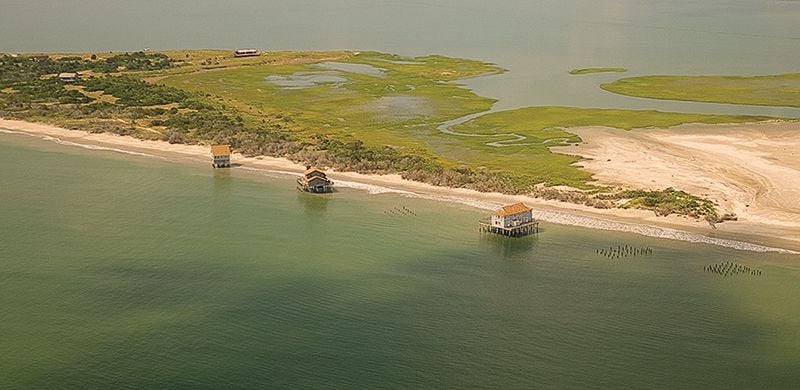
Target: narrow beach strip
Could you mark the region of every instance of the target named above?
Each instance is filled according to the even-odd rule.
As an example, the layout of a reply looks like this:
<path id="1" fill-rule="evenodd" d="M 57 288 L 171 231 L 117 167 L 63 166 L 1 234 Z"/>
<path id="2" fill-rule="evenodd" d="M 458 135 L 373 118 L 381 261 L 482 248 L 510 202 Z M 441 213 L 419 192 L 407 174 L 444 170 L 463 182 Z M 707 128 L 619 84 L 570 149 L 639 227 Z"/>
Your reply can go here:
<path id="1" fill-rule="evenodd" d="M 708 244 L 745 251 L 764 253 L 800 254 L 800 252 L 787 249 L 767 246 L 742 241 L 709 237 L 701 234 L 675 229 L 644 224 L 627 223 L 567 212 L 548 210 L 534 207 L 536 217 L 544 222 L 592 229 L 632 233 L 650 237 Z M 161 141 L 143 141 L 130 137 L 101 135 L 119 142 L 114 144 L 121 147 L 109 147 L 90 143 L 103 141 L 87 139 L 91 134 L 86 132 L 69 130 L 38 124 L 30 124 L 38 128 L 27 130 L 16 126 L 12 129 L 7 127 L 0 127 L 0 133 L 32 136 L 64 146 L 77 147 L 94 151 L 108 151 L 143 157 L 154 157 L 167 160 L 167 157 L 124 149 L 126 145 L 146 149 L 153 149 L 159 146 L 156 150 L 170 154 L 180 154 L 195 159 L 205 155 L 205 146 L 191 145 L 198 152 L 194 153 L 178 152 L 170 149 L 171 144 Z M 385 194 L 390 193 L 408 197 L 458 204 L 484 210 L 493 210 L 501 206 L 500 202 L 481 199 L 477 197 L 435 194 L 423 191 L 402 189 L 402 182 L 395 187 L 390 185 L 370 183 L 352 179 L 348 180 L 336 179 L 337 186 L 366 192 L 370 194 Z M 257 166 L 244 166 L 240 169 L 265 176 L 299 176 L 299 171 L 291 171 L 291 167 L 300 166 L 288 160 L 275 158 L 268 159 L 281 162 L 273 167 Z M 55 134 L 51 134 L 46 130 L 75 133 L 75 138 L 86 139 L 87 143 L 63 140 Z M 339 173 L 351 177 L 355 175 L 366 180 L 371 176 L 347 173 Z M 246 160 L 266 164 L 270 163 L 247 157 Z M 435 187 L 444 191 L 449 189 L 444 187 Z M 411 183 L 429 186 L 423 183 Z"/>

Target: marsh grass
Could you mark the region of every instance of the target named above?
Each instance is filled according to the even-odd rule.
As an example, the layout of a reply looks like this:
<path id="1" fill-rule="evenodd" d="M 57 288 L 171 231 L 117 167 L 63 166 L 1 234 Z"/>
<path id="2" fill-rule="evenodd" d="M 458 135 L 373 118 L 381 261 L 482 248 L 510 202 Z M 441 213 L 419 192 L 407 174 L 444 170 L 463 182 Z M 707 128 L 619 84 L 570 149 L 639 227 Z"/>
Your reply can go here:
<path id="1" fill-rule="evenodd" d="M 443 168 L 465 168 L 478 171 L 484 170 L 502 175 L 510 186 L 524 191 L 537 184 L 567 185 L 579 188 L 590 188 L 591 175 L 575 166 L 580 159 L 574 156 L 551 153 L 549 147 L 581 143 L 579 137 L 562 129 L 571 127 L 596 125 L 627 129 L 639 127 L 667 127 L 689 122 L 724 123 L 761 120 L 755 117 L 667 113 L 651 111 L 588 109 L 568 107 L 534 107 L 488 114 L 453 128 L 457 132 L 480 137 L 445 134 L 436 129 L 445 121 L 488 110 L 494 103 L 493 99 L 479 96 L 456 82 L 460 79 L 501 72 L 496 65 L 472 60 L 435 56 L 408 58 L 374 52 L 344 55 L 337 62 L 381 69 L 380 77 L 362 72 L 335 71 L 336 77 L 346 80 L 339 82 L 323 82 L 300 88 L 290 88 L 271 82 L 268 78 L 290 79 L 296 75 L 331 74 L 331 67 L 319 65 L 324 55 L 303 63 L 259 64 L 215 71 L 187 73 L 164 78 L 161 82 L 178 88 L 212 95 L 247 112 L 280 115 L 291 120 L 294 133 L 302 140 L 312 140 L 319 134 L 346 142 L 357 140 L 369 147 L 381 148 L 388 147 L 434 161 Z M 524 140 L 516 142 L 509 133 L 525 136 Z M 410 104 L 412 110 L 402 106 L 402 101 Z M 391 102 L 400 102 L 400 107 L 392 107 Z M 426 107 L 414 112 L 414 105 Z"/>
<path id="2" fill-rule="evenodd" d="M 572 75 L 580 75 L 598 73 L 622 73 L 627 72 L 627 68 L 615 67 L 594 67 L 592 68 L 579 68 L 570 70 L 568 73 Z"/>
<path id="3" fill-rule="evenodd" d="M 800 107 L 800 73 L 791 73 L 775 75 L 753 76 L 675 76 L 663 75 L 623 78 L 610 83 L 602 84 L 601 88 L 608 91 L 624 95 L 657 99 L 770 106 Z"/>
<path id="4" fill-rule="evenodd" d="M 365 65 L 384 70 L 381 77 L 355 72 L 335 71 L 319 65 L 320 61 L 285 64 L 264 64 L 214 71 L 174 75 L 163 79 L 164 83 L 182 89 L 220 97 L 224 101 L 254 114 L 263 113 L 281 115 L 296 124 L 294 131 L 302 140 L 309 140 L 319 133 L 343 140 L 360 140 L 366 145 L 374 147 L 390 146 L 400 150 L 432 157 L 437 157 L 426 144 L 426 139 L 436 136 L 436 126 L 444 121 L 489 109 L 495 101 L 478 95 L 456 83 L 455 80 L 503 71 L 494 65 L 477 61 L 437 56 L 416 57 L 412 59 L 372 52 L 367 52 L 338 59 L 343 63 Z M 333 74 L 346 81 L 340 82 L 323 82 L 300 88 L 289 88 L 270 81 L 267 77 L 289 79 L 298 75 Z M 416 113 L 410 106 L 426 106 Z"/>
<path id="5" fill-rule="evenodd" d="M 760 117 L 672 113 L 647 110 L 594 109 L 570 107 L 532 107 L 489 113 L 448 128 L 444 124 L 466 116 L 489 111 L 496 100 L 478 95 L 458 83 L 462 79 L 503 72 L 498 66 L 486 62 L 435 55 L 409 58 L 375 52 L 276 52 L 248 58 L 233 58 L 228 50 L 166 51 L 172 62 L 155 66 L 150 58 L 161 61 L 165 54 L 81 56 L 43 63 L 23 58 L 2 57 L 3 81 L 0 97 L 0 116 L 53 123 L 70 128 L 164 140 L 175 143 L 226 143 L 245 155 L 269 155 L 350 171 L 366 173 L 399 173 L 405 178 L 437 185 L 519 194 L 531 194 L 598 207 L 618 207 L 624 196 L 629 207 L 646 208 L 662 213 L 674 212 L 715 219 L 716 211 L 703 200 L 666 191 L 622 196 L 617 189 L 593 186 L 591 174 L 579 168 L 580 156 L 550 152 L 550 147 L 578 145 L 583 141 L 567 129 L 579 126 L 605 126 L 623 130 L 648 127 L 669 127 L 684 123 L 724 123 L 753 122 L 772 118 Z M 151 63 L 135 71 L 111 69 L 103 75 L 66 88 L 46 74 L 70 66 L 102 70 L 109 58 Z M 569 186 L 576 190 L 563 191 L 552 186 Z"/>
<path id="6" fill-rule="evenodd" d="M 523 182 L 541 182 L 551 185 L 566 185 L 578 188 L 592 188 L 588 183 L 592 176 L 575 165 L 581 158 L 552 152 L 549 147 L 575 145 L 583 141 L 577 136 L 564 129 L 582 126 L 602 126 L 626 130 L 651 127 L 665 128 L 685 123 L 733 123 L 759 121 L 768 118 L 746 116 L 693 114 L 640 110 L 597 109 L 550 106 L 546 107 L 530 107 L 487 114 L 452 128 L 459 133 L 484 135 L 488 137 L 463 137 L 458 147 L 469 150 L 461 152 L 461 158 L 493 170 L 504 170 L 512 173 Z M 507 143 L 502 147 L 492 147 L 485 144 L 493 141 L 514 139 L 507 135 L 495 135 L 511 133 L 519 135 L 526 139 Z"/>

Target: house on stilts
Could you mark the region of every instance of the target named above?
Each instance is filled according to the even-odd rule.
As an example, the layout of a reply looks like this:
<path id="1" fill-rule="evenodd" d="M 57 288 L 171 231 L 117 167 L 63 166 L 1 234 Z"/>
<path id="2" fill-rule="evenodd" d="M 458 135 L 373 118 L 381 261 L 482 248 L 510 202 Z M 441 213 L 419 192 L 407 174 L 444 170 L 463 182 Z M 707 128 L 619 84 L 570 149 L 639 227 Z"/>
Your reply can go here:
<path id="1" fill-rule="evenodd" d="M 212 166 L 215 168 L 229 168 L 231 165 L 230 160 L 231 154 L 231 150 L 229 145 L 212 145 L 211 148 L 212 160 Z"/>
<path id="2" fill-rule="evenodd" d="M 322 170 L 311 166 L 306 166 L 306 170 L 304 171 L 303 176 L 297 179 L 297 187 L 300 191 L 315 193 L 328 193 L 333 191 L 333 181 L 330 180 Z"/>
<path id="3" fill-rule="evenodd" d="M 512 237 L 520 237 L 538 233 L 538 221 L 533 218 L 533 210 L 521 202 L 501 207 L 494 212 L 489 219 L 479 221 L 481 231 L 491 233 Z"/>

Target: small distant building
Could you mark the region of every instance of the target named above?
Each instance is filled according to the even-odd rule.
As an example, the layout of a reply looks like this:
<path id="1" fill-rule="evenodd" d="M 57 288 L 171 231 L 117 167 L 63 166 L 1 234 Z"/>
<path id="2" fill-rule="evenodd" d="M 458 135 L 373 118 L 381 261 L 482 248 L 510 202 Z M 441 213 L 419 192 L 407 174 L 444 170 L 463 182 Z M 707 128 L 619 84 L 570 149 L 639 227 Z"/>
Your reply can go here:
<path id="1" fill-rule="evenodd" d="M 311 166 L 306 166 L 306 169 L 303 174 L 303 177 L 297 179 L 298 189 L 302 191 L 314 193 L 328 193 L 333 191 L 333 181 L 327 178 L 326 174 L 319 169 Z"/>
<path id="2" fill-rule="evenodd" d="M 65 73 L 60 73 L 59 72 L 58 77 L 61 82 L 68 83 L 73 83 L 79 80 L 80 76 L 80 74 L 75 72 L 63 72 Z"/>
<path id="3" fill-rule="evenodd" d="M 32 61 L 37 62 L 43 62 L 48 60 L 51 58 L 47 55 L 33 55 L 29 57 Z"/>
<path id="4" fill-rule="evenodd" d="M 490 219 L 480 221 L 482 231 L 508 236 L 517 237 L 538 233 L 538 223 L 533 216 L 533 209 L 522 203 L 517 203 L 504 206 L 494 212 Z"/>
<path id="5" fill-rule="evenodd" d="M 260 54 L 258 50 L 254 49 L 238 49 L 234 51 L 234 57 L 244 57 L 259 56 Z"/>
<path id="6" fill-rule="evenodd" d="M 231 150 L 229 145 L 211 145 L 211 153 L 213 158 L 212 165 L 215 168 L 228 168 L 231 166 L 230 161 Z"/>

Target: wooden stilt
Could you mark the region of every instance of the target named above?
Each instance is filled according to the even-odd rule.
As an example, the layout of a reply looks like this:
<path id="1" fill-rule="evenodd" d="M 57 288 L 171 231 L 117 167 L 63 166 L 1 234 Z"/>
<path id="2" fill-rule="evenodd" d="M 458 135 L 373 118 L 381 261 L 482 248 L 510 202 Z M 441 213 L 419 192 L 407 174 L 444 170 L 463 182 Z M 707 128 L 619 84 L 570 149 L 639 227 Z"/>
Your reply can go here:
<path id="1" fill-rule="evenodd" d="M 530 235 L 539 233 L 538 225 L 538 221 L 534 221 L 520 226 L 507 227 L 492 226 L 489 221 L 480 221 L 479 233 L 490 233 L 513 238 L 524 237 Z"/>

